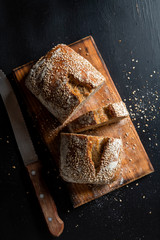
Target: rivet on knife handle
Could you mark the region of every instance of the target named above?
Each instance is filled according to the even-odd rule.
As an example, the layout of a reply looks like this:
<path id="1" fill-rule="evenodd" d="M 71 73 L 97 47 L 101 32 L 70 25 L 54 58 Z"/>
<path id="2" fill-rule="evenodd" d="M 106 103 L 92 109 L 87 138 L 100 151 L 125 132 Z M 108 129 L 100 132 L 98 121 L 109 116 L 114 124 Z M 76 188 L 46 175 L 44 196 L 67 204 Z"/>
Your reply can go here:
<path id="1" fill-rule="evenodd" d="M 57 236 L 57 237 L 62 233 L 64 228 L 64 224 L 62 220 L 60 219 L 58 215 L 56 206 L 45 184 L 41 175 L 42 166 L 41 166 L 40 162 L 35 162 L 37 163 L 33 163 L 26 166 L 27 169 L 33 185 L 38 199 L 40 205 L 47 223 L 49 229 L 52 235 Z"/>

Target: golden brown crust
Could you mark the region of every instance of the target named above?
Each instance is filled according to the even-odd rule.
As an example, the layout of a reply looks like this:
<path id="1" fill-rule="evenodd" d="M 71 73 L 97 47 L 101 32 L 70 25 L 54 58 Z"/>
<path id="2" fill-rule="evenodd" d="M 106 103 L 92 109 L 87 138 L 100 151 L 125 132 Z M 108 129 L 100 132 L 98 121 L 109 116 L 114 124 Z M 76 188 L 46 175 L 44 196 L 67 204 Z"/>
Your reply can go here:
<path id="1" fill-rule="evenodd" d="M 79 105 L 84 102 L 87 98 L 101 87 L 105 80 L 101 73 L 96 70 L 88 61 L 78 54 L 73 50 L 67 46 L 63 44 L 59 44 L 38 61 L 32 68 L 26 80 L 26 85 L 29 89 L 56 118 L 62 123 L 66 120 Z"/>
<path id="2" fill-rule="evenodd" d="M 76 119 L 72 122 L 68 124 L 68 128 L 70 131 L 71 132 L 82 132 L 91 129 L 99 127 L 99 126 L 106 125 L 117 122 L 124 118 L 128 116 L 129 114 L 124 103 L 122 102 L 123 101 L 115 103 L 106 105 L 107 106 L 104 106 L 92 111 L 90 111 Z"/>
<path id="3" fill-rule="evenodd" d="M 60 174 L 62 178 L 66 181 L 71 182 L 89 184 L 107 184 L 111 183 L 116 176 L 119 171 L 121 161 L 120 156 L 122 149 L 122 140 L 119 138 L 114 138 L 102 137 L 83 135 L 82 134 L 62 133 L 61 136 L 61 144 L 60 151 L 61 155 L 60 160 Z"/>

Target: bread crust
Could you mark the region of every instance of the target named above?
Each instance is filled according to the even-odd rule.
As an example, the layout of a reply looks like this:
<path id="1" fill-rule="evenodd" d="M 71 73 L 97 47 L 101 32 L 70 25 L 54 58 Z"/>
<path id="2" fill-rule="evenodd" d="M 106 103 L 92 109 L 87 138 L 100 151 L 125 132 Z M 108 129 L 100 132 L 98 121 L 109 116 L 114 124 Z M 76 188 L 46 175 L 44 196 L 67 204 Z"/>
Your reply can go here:
<path id="1" fill-rule="evenodd" d="M 122 101 L 111 104 L 108 104 L 95 110 L 87 112 L 87 113 L 82 115 L 67 125 L 70 132 L 81 132 L 92 129 L 96 128 L 103 125 L 109 125 L 109 124 L 117 122 L 124 118 L 128 116 L 129 114 L 125 105 Z"/>
<path id="2" fill-rule="evenodd" d="M 60 159 L 60 174 L 62 178 L 66 181 L 70 182 L 86 184 L 108 184 L 112 182 L 118 175 L 121 163 L 121 154 L 123 146 L 121 138 L 113 138 L 93 136 L 79 134 L 65 133 L 61 133 Z"/>
<path id="3" fill-rule="evenodd" d="M 105 81 L 105 79 L 102 74 L 95 69 L 88 61 L 73 50 L 69 47 L 63 44 L 59 44 L 48 52 L 44 57 L 40 58 L 36 64 L 32 67 L 28 76 L 25 82 L 27 87 L 40 101 L 58 120 L 62 123 L 68 119 L 74 111 L 80 104 L 84 103 L 86 99 L 94 93 L 102 86 Z"/>

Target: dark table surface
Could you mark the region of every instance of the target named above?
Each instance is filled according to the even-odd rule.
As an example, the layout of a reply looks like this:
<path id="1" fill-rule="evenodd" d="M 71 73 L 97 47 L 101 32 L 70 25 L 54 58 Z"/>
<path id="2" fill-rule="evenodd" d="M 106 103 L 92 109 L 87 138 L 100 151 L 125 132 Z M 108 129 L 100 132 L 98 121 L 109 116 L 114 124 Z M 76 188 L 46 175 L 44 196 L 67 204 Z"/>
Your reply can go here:
<path id="1" fill-rule="evenodd" d="M 65 226 L 64 232 L 59 239 L 83 239 L 136 240 L 145 239 L 160 240 L 160 137 L 159 133 L 160 125 L 159 113 L 160 109 L 159 99 L 160 83 L 160 1 L 142 0 L 129 1 L 125 0 L 84 0 L 67 1 L 55 0 L 34 0 L 30 1 L 26 0 L 16 1 L 5 0 L 0 2 L 0 67 L 8 74 L 12 73 L 12 69 L 33 59 L 37 59 L 58 43 L 64 43 L 68 44 L 78 40 L 88 35 L 92 35 L 98 47 L 121 96 L 130 111 L 134 124 L 155 169 L 154 173 L 98 199 L 76 209 L 73 209 L 64 184 L 60 179 L 56 180 L 56 174 L 52 168 L 46 177 L 48 185 L 57 205 L 60 217 L 64 220 Z M 4 106 L 0 100 L 0 231 L 0 239 L 5 240 L 29 239 L 33 240 L 54 239 L 49 233 L 41 212 L 30 181 L 28 177 L 18 150 Z M 38 135 L 32 133 L 38 154 L 47 161 L 50 157 L 42 142 L 37 143 Z"/>

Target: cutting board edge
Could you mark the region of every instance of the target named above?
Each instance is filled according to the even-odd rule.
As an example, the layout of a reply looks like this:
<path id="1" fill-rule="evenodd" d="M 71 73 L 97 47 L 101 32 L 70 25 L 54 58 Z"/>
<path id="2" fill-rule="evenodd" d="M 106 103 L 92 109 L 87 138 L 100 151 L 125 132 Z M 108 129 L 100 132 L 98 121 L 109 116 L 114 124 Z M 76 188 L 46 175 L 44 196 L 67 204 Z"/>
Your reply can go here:
<path id="1" fill-rule="evenodd" d="M 78 205 L 79 204 L 74 204 L 74 201 L 72 201 L 74 209 L 75 208 L 81 206 L 84 204 L 89 202 L 102 196 L 107 194 L 108 193 L 117 189 L 128 184 L 149 174 L 154 172 L 154 169 L 146 151 L 136 130 L 136 129 L 131 119 L 130 119 L 133 125 L 133 130 L 134 130 L 136 134 L 134 134 L 138 137 L 141 144 L 141 146 L 146 157 L 145 158 L 147 161 L 149 165 L 149 170 L 143 175 L 134 179 L 132 179 L 126 183 L 125 183 L 120 186 L 118 186 L 114 189 L 110 189 L 112 190 L 106 193 L 93 198 L 91 196 L 91 199 L 85 201 Z M 111 77 L 104 61 L 100 53 L 94 40 L 92 36 L 88 35 L 90 36 L 88 36 L 73 43 L 68 46 L 70 46 L 74 45 L 77 43 L 81 42 L 85 40 L 90 39 L 95 49 L 100 60 L 103 65 L 104 69 L 106 72 L 111 83 L 113 89 L 119 97 L 121 100 L 121 97 Z M 36 61 L 31 61 L 18 67 L 13 69 L 13 75 L 16 81 L 17 83 L 18 81 L 16 77 L 16 71 L 18 71 L 21 69 L 33 64 Z M 71 199 L 72 197 L 70 193 Z"/>
<path id="2" fill-rule="evenodd" d="M 114 191 L 127 185 L 140 179 L 144 177 L 149 175 L 150 174 L 155 173 L 153 172 L 155 171 L 153 167 L 152 171 L 145 173 L 147 174 L 142 175 L 139 177 L 135 179 L 131 179 L 133 180 L 126 182 L 128 183 L 121 184 L 121 187 L 117 187 L 113 190 L 112 188 L 111 191 L 110 191 L 105 194 L 100 195 L 102 196 L 95 197 L 92 199 L 87 200 L 89 201 L 84 202 L 81 204 L 74 204 L 72 200 L 73 206 L 73 208 L 76 208 L 82 206 L 87 203 L 91 202 L 92 201 L 108 194 L 109 193 L 114 192 Z"/>

